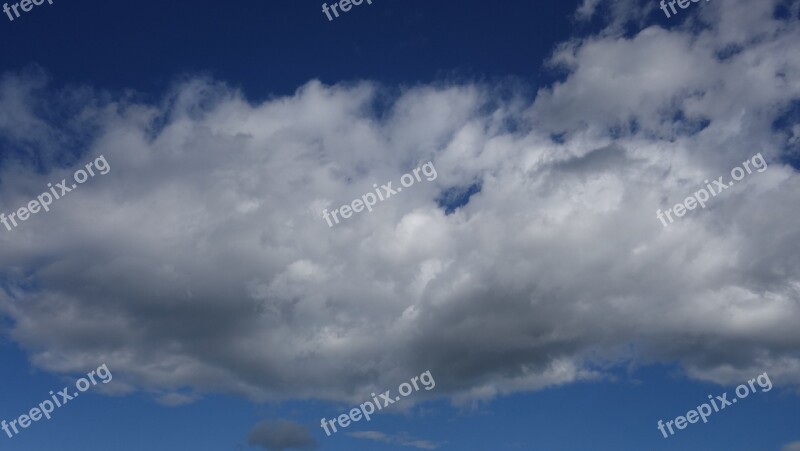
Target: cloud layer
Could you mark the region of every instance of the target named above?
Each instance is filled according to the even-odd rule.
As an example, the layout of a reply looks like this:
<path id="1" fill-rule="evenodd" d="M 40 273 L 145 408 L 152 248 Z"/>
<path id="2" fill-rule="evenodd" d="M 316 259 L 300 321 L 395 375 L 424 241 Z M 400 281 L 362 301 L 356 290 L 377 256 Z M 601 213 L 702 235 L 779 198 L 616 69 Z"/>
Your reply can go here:
<path id="1" fill-rule="evenodd" d="M 100 153 L 113 168 L 10 232 L 0 228 L 0 308 L 12 321 L 6 332 L 29 353 L 36 366 L 58 372 L 80 372 L 104 362 L 115 370 L 116 389 L 150 391 L 166 403 L 183 403 L 212 390 L 260 399 L 307 398 L 358 400 L 427 369 L 437 376 L 437 394 L 463 401 L 601 376 L 611 366 L 631 362 L 678 362 L 692 377 L 731 384 L 767 370 L 777 385 L 800 383 L 800 279 L 800 218 L 793 206 L 800 202 L 800 179 L 786 159 L 797 156 L 799 123 L 784 123 L 800 98 L 798 2 L 790 2 L 791 18 L 775 13 L 779 1 L 706 3 L 668 30 L 651 25 L 634 34 L 621 34 L 615 22 L 598 35 L 562 43 L 548 65 L 569 71 L 562 81 L 540 90 L 533 102 L 500 85 L 439 83 L 394 91 L 366 81 L 330 86 L 312 80 L 293 95 L 255 104 L 222 82 L 200 78 L 181 81 L 157 103 L 86 88 L 55 91 L 37 71 L 7 74 L 0 83 L 0 138 L 9 153 L 0 171 L 0 204 L 7 215 Z M 665 230 L 654 216 L 760 151 L 769 163 L 769 170 L 751 176 Z M 340 206 L 430 160 L 439 176 L 329 229 L 321 210 Z M 482 190 L 450 216 L 436 200 L 449 190 L 461 190 L 478 183 Z M 580 17 L 592 17 L 594 2 L 586 1 Z"/>

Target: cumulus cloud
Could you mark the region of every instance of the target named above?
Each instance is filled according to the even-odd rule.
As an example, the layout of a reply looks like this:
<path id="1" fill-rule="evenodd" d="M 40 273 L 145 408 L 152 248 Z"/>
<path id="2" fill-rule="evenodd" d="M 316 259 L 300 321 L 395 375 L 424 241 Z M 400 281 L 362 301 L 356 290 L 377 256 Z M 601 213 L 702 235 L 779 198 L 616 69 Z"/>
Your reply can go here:
<path id="1" fill-rule="evenodd" d="M 781 451 L 800 451 L 800 441 L 796 441 L 785 445 L 781 448 Z"/>
<path id="2" fill-rule="evenodd" d="M 37 73 L 6 74 L 0 81 L 0 135 L 10 152 L 0 167 L 0 211 L 8 214 L 101 153 L 112 168 L 9 232 L 0 227 L 0 310 L 12 321 L 6 333 L 28 352 L 34 365 L 54 372 L 84 372 L 105 361 L 115 371 L 116 390 L 146 390 L 169 405 L 188 402 L 207 392 L 235 393 L 255 399 L 314 398 L 357 401 L 429 369 L 437 377 L 436 393 L 464 402 L 602 376 L 607 367 L 628 362 L 678 362 L 692 378 L 732 384 L 767 371 L 777 385 L 800 383 L 800 303 L 800 218 L 792 207 L 800 201 L 800 177 L 785 160 L 799 123 L 773 127 L 800 97 L 800 64 L 798 19 L 772 14 L 778 2 L 731 1 L 694 8 L 705 27 L 684 22 L 668 29 L 647 25 L 638 33 L 605 32 L 562 44 L 548 64 L 568 69 L 566 78 L 540 90 L 534 102 L 495 95 L 505 87 L 480 84 L 415 86 L 398 93 L 367 81 L 330 86 L 311 80 L 293 95 L 255 103 L 220 81 L 198 78 L 181 81 L 157 102 L 84 88 L 55 90 Z M 664 230 L 654 213 L 678 202 L 759 151 L 770 165 Z M 438 176 L 330 229 L 320 216 L 425 162 L 434 162 Z M 479 185 L 467 204 L 449 213 L 437 200 Z M 40 112 L 49 97 L 67 116 Z"/>
<path id="3" fill-rule="evenodd" d="M 435 449 L 439 448 L 441 444 L 425 440 L 420 440 L 411 438 L 404 434 L 396 435 L 390 435 L 377 431 L 362 431 L 358 432 L 348 433 L 348 435 L 358 438 L 365 439 L 390 444 L 412 447 L 420 449 Z"/>
<path id="4" fill-rule="evenodd" d="M 254 445 L 263 447 L 266 451 L 303 450 L 312 450 L 317 448 L 316 442 L 304 426 L 285 420 L 279 420 L 275 421 L 262 421 L 256 424 L 251 430 L 249 434 L 248 441 L 249 445 Z"/>

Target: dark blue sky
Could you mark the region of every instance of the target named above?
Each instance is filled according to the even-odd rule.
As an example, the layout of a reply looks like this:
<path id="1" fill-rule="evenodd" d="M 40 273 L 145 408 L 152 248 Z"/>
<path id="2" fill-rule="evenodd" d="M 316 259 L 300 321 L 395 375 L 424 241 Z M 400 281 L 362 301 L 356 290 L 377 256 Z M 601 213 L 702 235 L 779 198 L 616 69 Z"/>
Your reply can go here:
<path id="1" fill-rule="evenodd" d="M 377 80 L 388 84 L 413 83 L 456 78 L 477 79 L 516 76 L 535 83 L 538 69 L 555 44 L 569 36 L 576 1 L 506 1 L 493 4 L 474 0 L 458 1 L 382 0 L 356 7 L 330 23 L 322 12 L 320 2 L 282 0 L 219 2 L 200 0 L 113 2 L 90 0 L 81 2 L 57 0 L 52 7 L 45 3 L 13 22 L 0 21 L 0 39 L 5 43 L 1 68 L 16 69 L 32 62 L 41 65 L 51 74 L 56 85 L 67 83 L 86 84 L 115 90 L 130 88 L 146 93 L 160 92 L 180 74 L 205 72 L 242 88 L 253 98 L 290 93 L 310 79 L 317 78 L 327 83 L 360 79 Z"/>

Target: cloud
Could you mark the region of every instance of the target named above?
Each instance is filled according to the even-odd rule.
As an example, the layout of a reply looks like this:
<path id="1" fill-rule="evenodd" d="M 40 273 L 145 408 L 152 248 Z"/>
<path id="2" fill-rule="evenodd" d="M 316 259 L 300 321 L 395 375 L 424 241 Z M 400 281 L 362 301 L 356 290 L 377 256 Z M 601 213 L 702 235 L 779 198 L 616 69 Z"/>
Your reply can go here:
<path id="1" fill-rule="evenodd" d="M 600 34 L 611 35 L 617 35 L 625 33 L 625 28 L 632 29 L 639 29 L 644 27 L 648 18 L 654 11 L 658 11 L 658 3 L 646 0 L 612 0 L 602 2 L 598 0 L 583 0 L 576 10 L 574 17 L 578 23 L 594 21 L 604 25 Z"/>
<path id="2" fill-rule="evenodd" d="M 781 448 L 781 451 L 800 451 L 800 441 L 796 441 L 796 442 L 789 443 L 785 445 Z"/>
<path id="3" fill-rule="evenodd" d="M 396 445 L 413 447 L 421 449 L 438 449 L 442 444 L 424 440 L 420 440 L 409 438 L 407 435 L 403 434 L 392 436 L 376 431 L 361 431 L 359 432 L 348 433 L 348 435 L 358 438 Z"/>
<path id="4" fill-rule="evenodd" d="M 275 421 L 262 421 L 256 424 L 251 430 L 248 437 L 248 444 L 252 446 L 255 445 L 263 447 L 266 451 L 301 450 L 312 450 L 317 448 L 316 442 L 304 426 L 285 420 L 279 420 Z"/>
<path id="5" fill-rule="evenodd" d="M 14 150 L 0 164 L 0 211 L 8 215 L 101 153 L 112 168 L 8 232 L 0 225 L 0 311 L 11 320 L 6 331 L 39 368 L 62 373 L 81 373 L 103 361 L 115 370 L 115 386 L 152 393 L 166 403 L 181 404 L 209 392 L 231 393 L 259 400 L 311 398 L 359 402 L 429 369 L 436 377 L 437 389 L 414 397 L 448 396 L 461 403 L 603 376 L 609 367 L 629 363 L 676 362 L 693 378 L 735 384 L 767 371 L 777 385 L 800 384 L 800 330 L 795 326 L 800 318 L 800 216 L 790 206 L 800 202 L 800 177 L 786 161 L 798 123 L 774 127 L 800 97 L 799 22 L 772 16 L 776 2 L 729 1 L 695 7 L 707 26 L 647 27 L 635 34 L 610 30 L 560 45 L 550 63 L 569 69 L 562 81 L 541 88 L 533 104 L 499 86 L 475 83 L 422 85 L 398 91 L 366 81 L 330 86 L 311 80 L 292 95 L 256 103 L 221 81 L 199 78 L 183 80 L 156 102 L 87 88 L 54 88 L 27 71 L 0 78 L 0 143 Z M 654 213 L 677 203 L 760 151 L 770 164 L 767 172 L 753 174 L 665 230 Z M 438 179 L 422 182 L 331 229 L 321 217 L 323 208 L 336 208 L 428 161 L 435 163 Z M 436 200 L 473 184 L 481 189 L 450 215 Z M 51 107 L 71 114 L 41 113 L 49 98 L 61 99 Z"/>

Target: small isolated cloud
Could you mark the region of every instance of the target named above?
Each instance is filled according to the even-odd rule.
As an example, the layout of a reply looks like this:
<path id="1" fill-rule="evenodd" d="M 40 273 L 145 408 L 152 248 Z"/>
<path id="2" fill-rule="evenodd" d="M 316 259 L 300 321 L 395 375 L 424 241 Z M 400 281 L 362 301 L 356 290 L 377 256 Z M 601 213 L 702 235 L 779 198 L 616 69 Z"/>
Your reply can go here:
<path id="1" fill-rule="evenodd" d="M 274 421 L 266 420 L 258 423 L 251 429 L 248 438 L 248 442 L 251 446 L 255 445 L 263 447 L 266 451 L 301 450 L 312 450 L 317 448 L 317 444 L 314 438 L 310 434 L 306 427 L 299 424 L 284 420 L 280 420 Z"/>
<path id="2" fill-rule="evenodd" d="M 800 441 L 796 441 L 785 445 L 781 448 L 781 451 L 800 451 Z"/>
<path id="3" fill-rule="evenodd" d="M 347 434 L 357 438 L 392 444 L 413 447 L 421 449 L 436 449 L 440 447 L 441 443 L 432 442 L 427 440 L 420 440 L 412 438 L 403 433 L 393 436 L 388 435 L 378 431 L 361 431 Z"/>
<path id="4" fill-rule="evenodd" d="M 601 0 L 583 0 L 582 4 L 578 8 L 575 13 L 575 17 L 581 20 L 589 20 L 594 14 Z"/>

